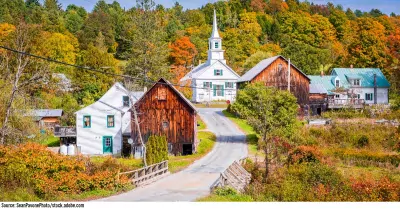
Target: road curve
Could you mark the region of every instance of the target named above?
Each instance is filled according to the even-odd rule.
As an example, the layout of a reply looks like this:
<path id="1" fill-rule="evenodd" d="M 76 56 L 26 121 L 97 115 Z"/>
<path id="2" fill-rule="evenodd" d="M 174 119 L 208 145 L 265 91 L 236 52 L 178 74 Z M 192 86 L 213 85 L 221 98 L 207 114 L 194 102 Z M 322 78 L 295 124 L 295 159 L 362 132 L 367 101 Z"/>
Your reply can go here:
<path id="1" fill-rule="evenodd" d="M 185 201 L 193 201 L 201 197 L 207 196 L 210 192 L 210 187 L 224 170 L 234 161 L 247 156 L 247 147 L 245 143 L 245 135 L 227 118 L 221 113 L 222 109 L 200 108 L 199 111 L 200 116 L 207 125 L 208 129 L 217 135 L 217 142 L 211 152 L 182 171 L 168 176 L 149 185 L 137 188 L 126 193 L 102 199 L 95 201 Z"/>

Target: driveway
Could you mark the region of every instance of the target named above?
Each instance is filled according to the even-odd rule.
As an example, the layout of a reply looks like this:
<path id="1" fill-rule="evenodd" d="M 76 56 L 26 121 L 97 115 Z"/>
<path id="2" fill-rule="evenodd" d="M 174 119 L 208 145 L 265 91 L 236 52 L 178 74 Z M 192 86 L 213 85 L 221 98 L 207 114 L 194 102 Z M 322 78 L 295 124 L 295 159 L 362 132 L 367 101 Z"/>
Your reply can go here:
<path id="1" fill-rule="evenodd" d="M 193 201 L 201 197 L 207 196 L 210 192 L 210 186 L 216 181 L 220 174 L 233 162 L 247 156 L 247 147 L 245 141 L 245 135 L 227 118 L 221 113 L 222 109 L 206 108 L 199 109 L 200 116 L 207 125 L 208 129 L 217 135 L 217 142 L 211 152 L 201 159 L 195 162 L 190 166 L 184 170 L 166 177 L 146 186 L 137 188 L 126 193 L 102 199 L 95 201 L 185 201 Z"/>

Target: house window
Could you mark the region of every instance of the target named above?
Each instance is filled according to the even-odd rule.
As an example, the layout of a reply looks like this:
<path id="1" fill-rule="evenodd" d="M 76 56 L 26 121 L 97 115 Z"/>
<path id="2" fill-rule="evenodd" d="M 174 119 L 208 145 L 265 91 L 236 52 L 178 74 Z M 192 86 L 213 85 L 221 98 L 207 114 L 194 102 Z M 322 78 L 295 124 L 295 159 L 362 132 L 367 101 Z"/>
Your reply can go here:
<path id="1" fill-rule="evenodd" d="M 366 93 L 365 98 L 365 100 L 369 101 L 373 101 L 373 93 Z"/>
<path id="2" fill-rule="evenodd" d="M 336 87 L 340 87 L 340 81 L 339 80 L 335 80 L 335 85 Z"/>
<path id="3" fill-rule="evenodd" d="M 339 99 L 340 97 L 339 93 L 338 95 L 337 93 L 335 96 L 336 99 Z"/>
<path id="4" fill-rule="evenodd" d="M 219 47 L 219 43 L 217 42 L 215 42 L 215 49 L 218 49 Z"/>
<path id="5" fill-rule="evenodd" d="M 226 82 L 225 84 L 225 88 L 235 88 L 233 86 L 233 82 Z"/>
<path id="6" fill-rule="evenodd" d="M 123 106 L 125 107 L 129 107 L 130 101 L 129 102 L 129 97 L 127 96 L 123 96 Z"/>
<path id="7" fill-rule="evenodd" d="M 203 84 L 204 88 L 211 88 L 212 86 L 212 82 L 204 82 Z"/>
<path id="8" fill-rule="evenodd" d="M 214 71 L 214 75 L 218 76 L 222 76 L 223 74 L 222 69 L 215 69 Z"/>
<path id="9" fill-rule="evenodd" d="M 360 79 L 357 79 L 353 80 L 353 85 L 356 86 L 360 86 Z"/>
<path id="10" fill-rule="evenodd" d="M 114 115 L 107 115 L 107 127 L 110 128 L 115 127 L 115 119 Z"/>
<path id="11" fill-rule="evenodd" d="M 162 85 L 158 88 L 158 100 L 166 100 L 166 95 L 167 93 L 166 86 Z"/>
<path id="12" fill-rule="evenodd" d="M 91 116 L 83 116 L 83 128 L 90 128 L 91 126 Z"/>
<path id="13" fill-rule="evenodd" d="M 360 94 L 357 94 L 357 99 L 360 99 Z"/>
<path id="14" fill-rule="evenodd" d="M 215 89 L 216 93 L 216 96 L 224 96 L 224 92 L 223 85 L 216 85 Z"/>

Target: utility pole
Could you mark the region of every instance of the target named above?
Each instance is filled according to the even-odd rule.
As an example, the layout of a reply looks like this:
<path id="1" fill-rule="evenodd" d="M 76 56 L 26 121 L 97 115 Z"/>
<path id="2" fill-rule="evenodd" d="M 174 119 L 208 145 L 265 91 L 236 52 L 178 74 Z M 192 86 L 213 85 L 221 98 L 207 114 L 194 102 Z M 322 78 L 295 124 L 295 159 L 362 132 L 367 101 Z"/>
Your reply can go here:
<path id="1" fill-rule="evenodd" d="M 291 80 L 290 75 L 291 67 L 290 58 L 288 60 L 288 90 L 290 93 L 290 78 Z"/>

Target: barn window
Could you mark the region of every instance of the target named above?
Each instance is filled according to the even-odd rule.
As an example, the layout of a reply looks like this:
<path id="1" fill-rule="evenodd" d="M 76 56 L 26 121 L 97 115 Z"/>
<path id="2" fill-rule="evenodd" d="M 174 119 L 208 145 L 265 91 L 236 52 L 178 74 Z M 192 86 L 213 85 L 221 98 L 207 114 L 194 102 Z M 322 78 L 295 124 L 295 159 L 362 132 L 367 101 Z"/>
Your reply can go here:
<path id="1" fill-rule="evenodd" d="M 91 126 L 91 116 L 87 115 L 85 116 L 83 116 L 83 128 L 90 128 Z"/>
<path id="2" fill-rule="evenodd" d="M 169 123 L 167 121 L 163 121 L 165 122 L 162 122 L 162 125 L 163 129 L 167 129 L 169 127 Z"/>
<path id="3" fill-rule="evenodd" d="M 168 153 L 172 153 L 173 148 L 173 144 L 172 143 L 168 143 Z"/>
<path id="4" fill-rule="evenodd" d="M 114 115 L 107 115 L 107 128 L 110 128 L 115 127 L 115 119 Z"/>
<path id="5" fill-rule="evenodd" d="M 280 64 L 278 66 L 278 72 L 280 73 L 282 70 L 283 66 L 284 65 Z"/>
<path id="6" fill-rule="evenodd" d="M 129 107 L 130 101 L 129 102 L 129 97 L 127 96 L 123 96 L 123 106 L 125 107 Z"/>
<path id="7" fill-rule="evenodd" d="M 161 85 L 158 89 L 158 100 L 166 100 L 166 92 L 167 94 L 166 90 L 166 87 L 163 85 Z"/>

